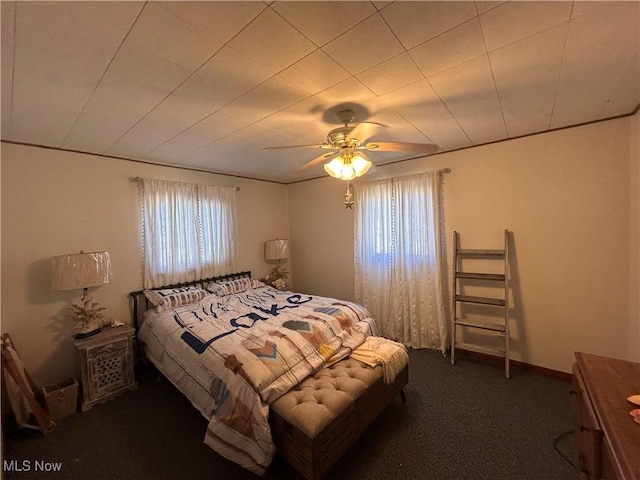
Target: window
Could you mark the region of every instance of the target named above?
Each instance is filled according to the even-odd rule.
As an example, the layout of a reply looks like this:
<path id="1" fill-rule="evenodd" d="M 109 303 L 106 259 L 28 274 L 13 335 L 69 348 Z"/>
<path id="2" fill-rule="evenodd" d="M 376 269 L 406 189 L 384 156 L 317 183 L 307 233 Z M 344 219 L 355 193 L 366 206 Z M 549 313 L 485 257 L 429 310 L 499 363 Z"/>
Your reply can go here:
<path id="1" fill-rule="evenodd" d="M 140 184 L 142 211 L 144 258 L 144 288 L 151 288 L 224 274 L 235 270 L 237 254 L 235 188 L 181 183 L 157 180 L 141 179 Z"/>
<path id="2" fill-rule="evenodd" d="M 365 305 L 379 324 L 382 335 L 416 348 L 435 348 L 444 352 L 447 344 L 447 331 L 443 284 L 443 266 L 441 242 L 440 187 L 440 172 L 427 173 L 358 184 L 355 193 L 354 255 L 355 263 L 355 299 Z"/>

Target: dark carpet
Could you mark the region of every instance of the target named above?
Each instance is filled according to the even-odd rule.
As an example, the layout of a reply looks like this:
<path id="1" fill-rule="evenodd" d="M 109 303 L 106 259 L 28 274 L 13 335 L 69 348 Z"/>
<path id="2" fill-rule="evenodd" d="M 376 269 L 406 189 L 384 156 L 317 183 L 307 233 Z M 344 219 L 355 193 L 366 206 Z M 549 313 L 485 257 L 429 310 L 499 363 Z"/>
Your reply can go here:
<path id="1" fill-rule="evenodd" d="M 331 479 L 420 479 L 563 480 L 572 478 L 576 454 L 571 433 L 573 418 L 568 382 L 521 370 L 513 370 L 511 379 L 505 379 L 501 368 L 462 357 L 454 367 L 438 351 L 410 350 L 410 380 L 406 388 L 407 404 L 396 398 L 324 478 Z M 254 479 L 259 478 L 219 456 L 203 443 L 206 421 L 170 383 L 147 370 L 138 373 L 139 388 L 84 413 L 77 413 L 59 421 L 55 430 L 45 435 L 36 432 L 5 430 L 3 440 L 3 479 Z M 280 458 L 276 458 L 263 479 L 300 479 L 299 475 Z M 53 468 L 57 462 L 61 471 L 40 471 Z"/>

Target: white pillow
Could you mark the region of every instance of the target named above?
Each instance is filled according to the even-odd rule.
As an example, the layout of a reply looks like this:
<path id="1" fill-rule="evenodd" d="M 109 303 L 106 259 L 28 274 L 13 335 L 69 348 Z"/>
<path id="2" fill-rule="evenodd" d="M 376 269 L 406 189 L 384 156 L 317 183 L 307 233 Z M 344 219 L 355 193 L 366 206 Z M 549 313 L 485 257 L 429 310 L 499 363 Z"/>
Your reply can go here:
<path id="1" fill-rule="evenodd" d="M 200 301 L 211 293 L 199 287 L 190 286 L 188 287 L 181 287 L 165 289 L 151 290 L 144 290 L 144 295 L 155 307 L 158 312 L 164 311 L 169 309 Z"/>
<path id="2" fill-rule="evenodd" d="M 243 278 L 235 280 L 218 283 L 212 283 L 207 288 L 208 290 L 218 296 L 224 296 L 236 293 L 240 293 L 250 289 L 264 287 L 265 284 L 253 278 Z"/>

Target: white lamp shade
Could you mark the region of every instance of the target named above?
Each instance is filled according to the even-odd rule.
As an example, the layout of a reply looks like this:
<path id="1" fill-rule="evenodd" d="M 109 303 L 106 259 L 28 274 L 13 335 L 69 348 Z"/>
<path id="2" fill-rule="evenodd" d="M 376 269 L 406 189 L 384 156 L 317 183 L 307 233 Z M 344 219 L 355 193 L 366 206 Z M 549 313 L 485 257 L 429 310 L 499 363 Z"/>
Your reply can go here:
<path id="1" fill-rule="evenodd" d="M 288 256 L 288 240 L 284 239 L 277 239 L 275 240 L 267 240 L 265 243 L 265 259 L 269 261 L 286 259 Z"/>
<path id="2" fill-rule="evenodd" d="M 366 173 L 369 169 L 371 165 L 371 162 L 362 156 L 356 155 L 346 161 L 340 156 L 335 158 L 328 163 L 324 165 L 324 168 L 327 173 L 333 177 L 343 180 L 352 180 Z"/>
<path id="3" fill-rule="evenodd" d="M 80 289 L 107 284 L 111 281 L 111 266 L 109 252 L 92 252 L 88 253 L 70 254 L 57 256 L 52 258 L 52 267 L 51 272 L 52 288 L 55 290 L 69 290 Z"/>

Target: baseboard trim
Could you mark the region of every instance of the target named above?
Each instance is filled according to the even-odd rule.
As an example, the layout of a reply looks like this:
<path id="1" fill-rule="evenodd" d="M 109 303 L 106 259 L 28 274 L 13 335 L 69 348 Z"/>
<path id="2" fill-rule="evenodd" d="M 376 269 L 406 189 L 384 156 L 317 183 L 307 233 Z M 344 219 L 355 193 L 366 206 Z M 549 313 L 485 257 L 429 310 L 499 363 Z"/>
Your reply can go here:
<path id="1" fill-rule="evenodd" d="M 521 361 L 510 359 L 510 370 L 517 370 L 528 371 L 543 375 L 547 377 L 559 379 L 564 381 L 571 382 L 572 378 L 572 374 L 522 362 Z M 456 349 L 456 357 L 463 356 L 485 363 L 502 367 L 504 366 L 504 358 L 482 353 Z"/>

